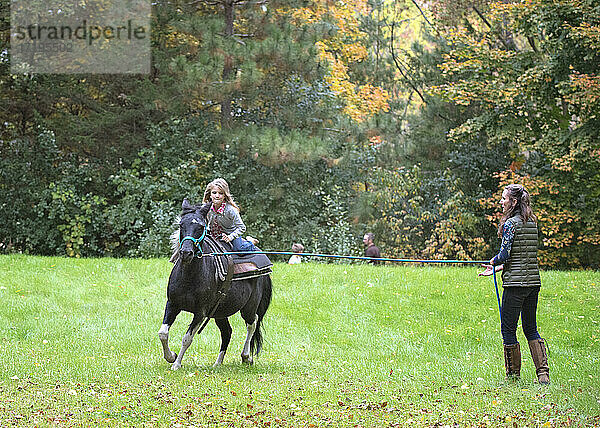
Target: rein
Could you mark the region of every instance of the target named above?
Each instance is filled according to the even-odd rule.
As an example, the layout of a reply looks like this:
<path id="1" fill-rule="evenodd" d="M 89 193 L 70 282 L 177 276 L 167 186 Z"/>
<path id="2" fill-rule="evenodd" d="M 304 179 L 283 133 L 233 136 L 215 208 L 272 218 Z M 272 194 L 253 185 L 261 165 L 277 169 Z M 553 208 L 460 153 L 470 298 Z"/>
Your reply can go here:
<path id="1" fill-rule="evenodd" d="M 367 260 L 368 261 L 414 263 L 426 263 L 473 264 L 485 263 L 485 261 L 447 260 L 428 260 L 389 258 L 376 258 L 331 254 L 307 253 L 299 253 L 283 251 L 255 251 L 233 252 L 213 252 L 208 254 L 204 254 L 201 247 L 201 243 L 205 240 L 207 228 L 205 227 L 201 236 L 197 239 L 190 235 L 186 236 L 179 240 L 179 250 L 181 250 L 184 242 L 190 240 L 195 248 L 194 257 L 198 258 L 207 257 L 226 256 L 228 261 L 227 277 L 224 283 L 226 291 L 219 290 L 217 299 L 209 315 L 202 324 L 200 331 L 205 327 L 208 321 L 215 311 L 219 304 L 225 296 L 231 284 L 232 270 L 233 264 L 231 258 L 232 255 L 246 255 L 253 254 L 276 255 L 298 255 L 308 257 L 318 257 L 342 259 Z M 492 273 L 498 304 L 500 318 L 502 318 L 502 310 L 496 277 L 495 267 L 492 265 Z"/>
<path id="2" fill-rule="evenodd" d="M 213 257 L 220 256 L 243 255 L 255 254 L 276 255 L 296 255 L 308 257 L 318 257 L 340 259 L 362 260 L 369 261 L 381 261 L 408 263 L 421 263 L 425 264 L 429 263 L 444 264 L 483 264 L 488 262 L 486 261 L 468 260 L 432 260 L 412 259 L 390 258 L 377 258 L 331 254 L 309 253 L 300 253 L 284 251 L 245 251 L 243 252 L 215 252 L 201 255 L 198 257 Z M 496 271 L 494 265 L 492 268 L 494 285 L 498 303 L 500 318 L 502 318 L 502 309 L 496 276 Z"/>
<path id="3" fill-rule="evenodd" d="M 501 322 L 502 320 L 502 307 L 501 305 L 499 292 L 497 283 L 495 266 L 492 266 L 493 278 L 495 288 L 498 304 L 499 311 Z"/>
<path id="4" fill-rule="evenodd" d="M 308 253 L 301 253 L 285 251 L 230 251 L 228 252 L 214 252 L 203 255 L 203 257 L 211 257 L 227 255 L 252 255 L 256 254 L 275 255 L 297 255 L 307 257 L 316 257 L 340 259 L 360 260 L 369 261 L 390 262 L 413 263 L 418 263 L 453 264 L 480 264 L 487 263 L 487 261 L 481 260 L 442 260 L 431 259 L 427 260 L 423 259 L 382 258 L 384 257 L 377 258 L 358 256 L 354 256 L 334 254 Z"/>

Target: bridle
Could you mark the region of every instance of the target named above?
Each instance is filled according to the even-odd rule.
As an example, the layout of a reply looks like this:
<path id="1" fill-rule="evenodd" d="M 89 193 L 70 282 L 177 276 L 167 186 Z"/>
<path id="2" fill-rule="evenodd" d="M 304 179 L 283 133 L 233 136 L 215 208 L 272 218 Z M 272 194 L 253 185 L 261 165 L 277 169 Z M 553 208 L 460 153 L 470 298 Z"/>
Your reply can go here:
<path id="1" fill-rule="evenodd" d="M 205 226 L 203 230 L 202 235 L 198 238 L 194 238 L 194 237 L 190 235 L 186 236 L 182 239 L 180 237 L 179 246 L 179 247 L 180 252 L 184 242 L 188 240 L 193 242 L 192 243 L 194 248 L 194 256 L 200 258 L 203 254 L 201 246 L 202 241 L 203 241 L 206 236 L 207 227 Z"/>

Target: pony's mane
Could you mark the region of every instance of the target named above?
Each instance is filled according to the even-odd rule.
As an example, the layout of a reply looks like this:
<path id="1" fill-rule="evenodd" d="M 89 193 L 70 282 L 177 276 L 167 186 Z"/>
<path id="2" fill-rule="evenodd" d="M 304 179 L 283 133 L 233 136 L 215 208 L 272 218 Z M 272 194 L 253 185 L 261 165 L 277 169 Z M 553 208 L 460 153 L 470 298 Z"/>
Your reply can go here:
<path id="1" fill-rule="evenodd" d="M 170 241 L 172 252 L 173 253 L 174 253 L 179 250 L 179 225 L 181 220 L 181 216 L 177 216 L 173 224 L 174 228 L 170 236 Z"/>

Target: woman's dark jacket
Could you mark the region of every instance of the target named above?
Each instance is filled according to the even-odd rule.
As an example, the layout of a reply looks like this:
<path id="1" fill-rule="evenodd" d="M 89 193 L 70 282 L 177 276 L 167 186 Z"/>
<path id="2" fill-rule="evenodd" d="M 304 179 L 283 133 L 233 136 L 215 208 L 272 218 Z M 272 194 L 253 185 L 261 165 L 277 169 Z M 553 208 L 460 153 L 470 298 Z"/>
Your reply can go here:
<path id="1" fill-rule="evenodd" d="M 505 261 L 502 273 L 503 287 L 540 287 L 541 285 L 537 255 L 538 249 L 538 231 L 536 223 L 532 221 L 524 222 L 519 214 L 511 218 L 516 224 L 514 238 L 509 258 Z"/>

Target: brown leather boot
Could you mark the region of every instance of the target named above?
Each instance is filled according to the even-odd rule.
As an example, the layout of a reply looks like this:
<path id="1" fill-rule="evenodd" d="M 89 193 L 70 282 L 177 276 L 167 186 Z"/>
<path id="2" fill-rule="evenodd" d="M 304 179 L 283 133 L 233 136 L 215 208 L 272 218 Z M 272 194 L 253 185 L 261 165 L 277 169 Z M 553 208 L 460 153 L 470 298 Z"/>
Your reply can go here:
<path id="1" fill-rule="evenodd" d="M 506 372 L 508 378 L 519 379 L 520 375 L 521 363 L 521 356 L 520 347 L 519 343 L 511 345 L 504 345 L 504 352 Z"/>
<path id="2" fill-rule="evenodd" d="M 536 373 L 540 384 L 550 384 L 549 373 L 549 368 L 547 358 L 546 348 L 545 344 L 545 340 L 540 338 L 535 340 L 528 341 L 529 346 L 534 364 L 536 369 Z"/>

